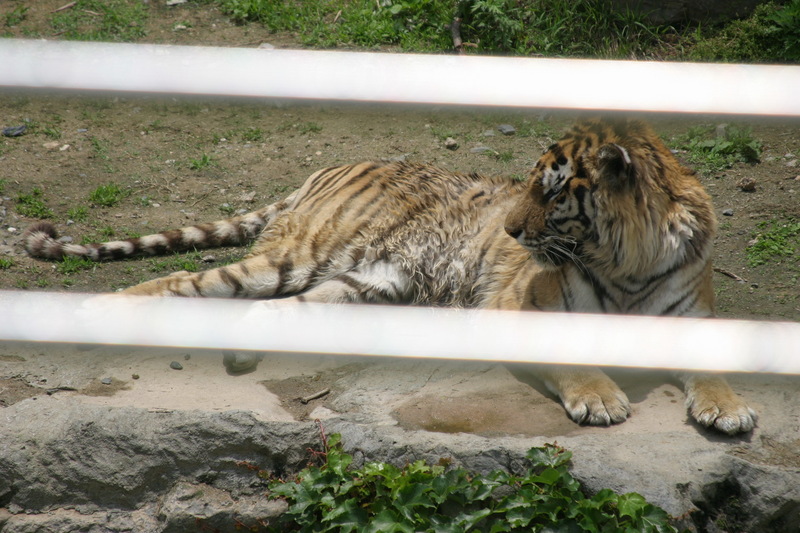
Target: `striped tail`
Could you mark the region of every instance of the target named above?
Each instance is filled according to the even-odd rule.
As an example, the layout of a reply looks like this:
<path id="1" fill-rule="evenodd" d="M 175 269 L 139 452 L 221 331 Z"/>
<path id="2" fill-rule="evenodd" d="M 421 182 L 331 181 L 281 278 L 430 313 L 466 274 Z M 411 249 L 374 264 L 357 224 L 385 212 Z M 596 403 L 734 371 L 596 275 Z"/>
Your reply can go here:
<path id="1" fill-rule="evenodd" d="M 242 245 L 253 241 L 277 214 L 281 202 L 259 210 L 228 219 L 181 228 L 131 239 L 84 245 L 59 242 L 55 227 L 47 222 L 39 222 L 29 227 L 25 232 L 24 241 L 26 249 L 31 256 L 46 259 L 57 260 L 67 256 L 85 257 L 96 261 L 115 260 L 138 256 L 148 256 L 161 255 L 174 252 L 205 248 Z"/>

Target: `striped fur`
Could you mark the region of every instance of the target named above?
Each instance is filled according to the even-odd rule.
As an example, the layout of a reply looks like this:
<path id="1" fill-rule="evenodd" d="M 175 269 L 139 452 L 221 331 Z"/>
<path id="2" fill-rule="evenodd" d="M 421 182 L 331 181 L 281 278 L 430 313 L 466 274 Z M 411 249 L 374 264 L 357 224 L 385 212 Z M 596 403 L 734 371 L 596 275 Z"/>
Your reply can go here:
<path id="1" fill-rule="evenodd" d="M 301 188 L 285 200 L 243 216 L 124 241 L 82 246 L 57 243 L 52 226 L 36 225 L 27 232 L 26 245 L 30 255 L 54 259 L 71 254 L 99 260 L 211 246 L 234 245 L 256 238 L 250 254 L 240 262 L 200 273 L 182 272 L 134 286 L 124 292 L 134 295 L 191 296 L 274 299 L 274 306 L 307 301 L 409 304 L 502 309 L 623 313 L 704 317 L 714 315 L 710 255 L 716 222 L 710 199 L 691 171 L 681 166 L 652 130 L 638 121 L 590 119 L 578 123 L 540 158 L 525 184 L 499 178 L 450 172 L 429 165 L 364 163 L 323 169 L 310 176 Z M 571 417 L 579 422 L 606 424 L 623 421 L 632 411 L 624 393 L 600 370 L 551 368 L 541 373 L 545 382 L 560 396 Z M 719 377 L 688 376 L 684 378 L 690 410 L 697 421 L 729 433 L 752 430 L 756 416 Z"/>

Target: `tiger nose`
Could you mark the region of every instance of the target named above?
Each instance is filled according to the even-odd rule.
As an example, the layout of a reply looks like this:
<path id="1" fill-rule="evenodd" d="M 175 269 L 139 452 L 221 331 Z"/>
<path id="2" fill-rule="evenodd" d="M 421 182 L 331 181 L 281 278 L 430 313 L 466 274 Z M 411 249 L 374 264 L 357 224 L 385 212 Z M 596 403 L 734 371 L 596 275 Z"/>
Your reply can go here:
<path id="1" fill-rule="evenodd" d="M 507 226 L 505 226 L 505 230 L 507 234 L 511 236 L 512 238 L 516 239 L 521 235 L 523 230 L 519 228 L 514 228 Z"/>

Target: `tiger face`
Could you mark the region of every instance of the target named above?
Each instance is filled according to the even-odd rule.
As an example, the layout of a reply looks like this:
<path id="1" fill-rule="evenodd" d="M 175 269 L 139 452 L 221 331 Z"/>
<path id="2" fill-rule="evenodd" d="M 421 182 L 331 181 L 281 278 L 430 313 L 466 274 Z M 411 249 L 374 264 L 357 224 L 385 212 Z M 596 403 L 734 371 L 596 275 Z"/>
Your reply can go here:
<path id="1" fill-rule="evenodd" d="M 656 275 L 686 261 L 706 258 L 716 222 L 710 200 L 691 171 L 683 167 L 650 128 L 637 121 L 590 121 L 578 124 L 563 138 L 546 151 L 529 174 L 528 189 L 506 217 L 505 231 L 533 254 L 533 258 L 545 267 L 559 267 L 568 262 L 586 266 L 599 273 L 613 271 L 613 277 L 633 278 Z"/>

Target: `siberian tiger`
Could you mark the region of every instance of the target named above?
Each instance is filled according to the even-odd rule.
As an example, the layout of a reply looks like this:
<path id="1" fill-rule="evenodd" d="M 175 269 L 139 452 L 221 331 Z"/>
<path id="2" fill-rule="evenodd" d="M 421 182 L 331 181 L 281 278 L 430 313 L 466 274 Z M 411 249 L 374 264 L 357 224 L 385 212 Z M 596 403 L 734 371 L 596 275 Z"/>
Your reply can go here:
<path id="1" fill-rule="evenodd" d="M 59 243 L 52 225 L 38 224 L 27 231 L 26 248 L 32 256 L 55 259 L 69 254 L 103 260 L 213 246 L 238 245 L 255 239 L 251 252 L 242 261 L 203 272 L 179 272 L 128 288 L 124 294 L 143 295 L 272 299 L 279 305 L 309 301 L 453 306 L 474 308 L 711 317 L 714 313 L 711 254 L 716 222 L 711 200 L 692 172 L 681 165 L 650 128 L 637 120 L 589 119 L 579 122 L 541 156 L 524 184 L 513 180 L 447 171 L 433 166 L 400 162 L 385 164 L 369 162 L 323 169 L 312 174 L 301 188 L 282 201 L 241 216 L 128 240 L 86 245 Z M 555 367 L 542 371 L 540 377 L 561 400 L 570 417 L 578 423 L 601 425 L 623 422 L 632 412 L 625 393 L 599 369 Z M 682 374 L 689 412 L 699 423 L 732 435 L 755 427 L 756 415 L 721 377 L 697 374 Z"/>

